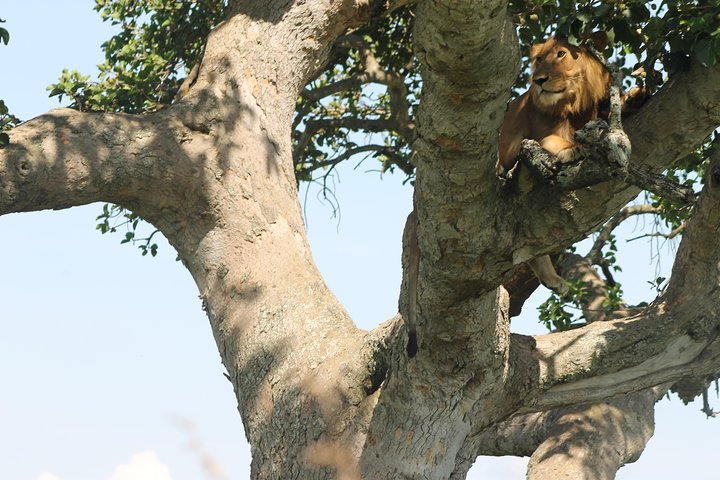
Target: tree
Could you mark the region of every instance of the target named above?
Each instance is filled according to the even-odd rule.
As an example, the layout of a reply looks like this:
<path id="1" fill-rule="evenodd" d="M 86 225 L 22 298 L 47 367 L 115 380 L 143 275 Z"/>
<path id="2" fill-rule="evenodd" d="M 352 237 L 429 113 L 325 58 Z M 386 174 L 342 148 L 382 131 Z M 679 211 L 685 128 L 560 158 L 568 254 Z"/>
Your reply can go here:
<path id="1" fill-rule="evenodd" d="M 170 56 L 143 55 L 131 20 L 110 52 L 120 52 L 102 83 L 94 84 L 69 72 L 51 93 L 72 95 L 77 110 L 56 110 L 13 129 L 0 157 L 0 213 L 66 207 L 100 200 L 112 202 L 153 223 L 171 242 L 198 285 L 222 357 L 236 392 L 253 453 L 253 473 L 257 478 L 394 478 L 401 477 L 462 478 L 478 454 L 532 455 L 529 478 L 555 478 L 559 469 L 571 477 L 605 478 L 639 455 L 652 429 L 652 402 L 672 385 L 686 397 L 701 393 L 718 370 L 717 320 L 718 279 L 717 160 L 706 165 L 705 186 L 684 228 L 672 279 L 656 302 L 632 311 L 612 307 L 618 318 L 544 336 L 530 337 L 509 334 L 509 299 L 524 260 L 568 246 L 600 226 L 636 196 L 639 190 L 617 179 L 567 194 L 542 185 L 522 194 L 499 188 L 494 171 L 497 133 L 517 70 L 518 44 L 505 2 L 461 5 L 429 2 L 401 11 L 402 4 L 242 2 L 202 2 L 200 11 L 178 2 L 176 10 L 151 2 L 99 2 L 100 9 L 119 21 L 157 9 L 156 25 L 183 15 L 195 27 L 202 12 L 206 26 L 225 18 L 203 43 L 208 30 L 179 30 L 178 43 L 157 46 L 160 35 L 147 28 L 148 42 Z M 357 329 L 325 286 L 312 263 L 304 237 L 295 181 L 320 167 L 331 167 L 322 144 L 357 150 L 347 128 L 394 132 L 382 146 L 367 147 L 390 168 L 415 169 L 415 198 L 420 265 L 418 283 L 419 352 L 412 360 L 405 354 L 406 334 L 400 315 L 370 333 Z M 663 17 L 644 17 L 637 4 L 629 3 L 628 16 L 619 4 L 582 22 L 613 24 L 622 44 L 635 41 L 625 17 L 646 28 L 672 27 L 673 18 L 711 11 L 706 23 L 678 29 L 682 45 L 663 50 L 642 43 L 651 61 L 662 61 L 672 80 L 660 87 L 648 62 L 646 82 L 657 93 L 624 125 L 633 145 L 632 163 L 656 171 L 673 167 L 675 160 L 696 148 L 718 124 L 718 88 L 714 36 L 717 6 L 669 3 Z M 413 22 L 415 49 L 422 73 L 423 101 L 415 108 L 412 84 L 403 91 L 396 76 L 411 77 L 416 70 L 412 57 L 399 57 L 407 71 L 378 69 L 377 62 L 395 52 L 372 34 L 393 32 L 402 40 Z M 531 22 L 554 19 L 557 29 L 582 36 L 566 11 L 523 4 L 512 6 Z M 364 111 L 358 70 L 388 85 L 389 93 Z M 317 102 L 322 88 L 349 93 L 334 104 Z M 355 78 L 354 90 L 342 90 L 332 73 Z M 201 37 L 205 50 L 181 49 Z M 365 115 L 365 124 L 337 114 Z M 407 311 L 407 286 L 400 299 L 401 311 Z M 385 21 L 390 11 L 401 12 L 388 27 Z M 343 52 L 351 60 L 336 70 Z M 181 67 L 190 74 L 181 84 Z"/>

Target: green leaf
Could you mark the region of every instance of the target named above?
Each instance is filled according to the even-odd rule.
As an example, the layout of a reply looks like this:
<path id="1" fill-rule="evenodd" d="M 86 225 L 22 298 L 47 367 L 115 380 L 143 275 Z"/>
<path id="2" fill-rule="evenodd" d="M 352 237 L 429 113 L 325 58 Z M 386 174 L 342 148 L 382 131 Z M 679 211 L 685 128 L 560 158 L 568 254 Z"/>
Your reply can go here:
<path id="1" fill-rule="evenodd" d="M 48 89 L 52 88 L 49 94 L 49 97 L 52 97 L 65 94 L 65 90 L 56 86 L 51 85 Z"/>
<path id="2" fill-rule="evenodd" d="M 602 3 L 598 6 L 594 7 L 593 12 L 594 16 L 597 17 L 603 17 L 605 16 L 612 11 L 613 7 L 611 4 L 606 3 Z"/>
<path id="3" fill-rule="evenodd" d="M 716 62 L 716 52 L 714 48 L 714 43 L 712 39 L 707 37 L 698 41 L 695 47 L 694 52 L 696 57 L 704 67 L 708 67 L 713 66 Z"/>

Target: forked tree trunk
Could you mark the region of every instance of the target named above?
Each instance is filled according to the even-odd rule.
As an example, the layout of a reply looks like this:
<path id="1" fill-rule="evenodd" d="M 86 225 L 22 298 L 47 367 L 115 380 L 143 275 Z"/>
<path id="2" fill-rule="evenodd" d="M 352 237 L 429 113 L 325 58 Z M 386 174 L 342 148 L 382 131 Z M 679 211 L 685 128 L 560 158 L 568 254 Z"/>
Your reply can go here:
<path id="1" fill-rule="evenodd" d="M 291 122 L 297 94 L 327 60 L 333 41 L 346 30 L 405 2 L 334 0 L 280 1 L 232 0 L 229 18 L 211 34 L 196 83 L 179 103 L 147 116 L 88 114 L 56 109 L 13 130 L 11 146 L 0 151 L 0 213 L 65 207 L 102 200 L 127 206 L 155 224 L 172 243 L 197 283 L 221 355 L 236 392 L 246 434 L 253 452 L 253 479 L 462 479 L 479 454 L 534 455 L 529 471 L 532 479 L 559 478 L 555 469 L 585 473 L 585 478 L 611 478 L 622 464 L 637 457 L 652 429 L 652 386 L 718 370 L 720 364 L 718 280 L 719 240 L 720 173 L 713 174 L 683 241 L 668 294 L 639 315 L 555 335 L 526 337 L 509 333 L 508 294 L 501 284 L 518 264 L 581 238 L 637 193 L 620 181 L 562 195 L 545 186 L 524 194 L 499 189 L 494 174 L 498 132 L 512 81 L 517 73 L 518 44 L 503 1 L 425 1 L 417 6 L 416 50 L 423 66 L 424 91 L 415 143 L 418 274 L 416 289 L 419 351 L 411 360 L 406 354 L 406 331 L 399 315 L 369 333 L 357 328 L 326 286 L 311 258 L 300 211 L 291 152 Z M 703 72 L 695 68 L 666 87 L 627 128 L 634 143 L 635 161 L 657 169 L 667 166 L 675 154 L 687 150 L 720 121 L 720 66 Z M 588 454 L 623 437 L 616 427 L 626 417 L 637 422 L 623 450 L 598 458 Z M 649 141 L 669 108 L 678 124 L 678 135 Z M 562 422 L 578 420 L 602 438 L 581 435 Z M 562 464 L 563 442 L 581 462 Z M 409 282 L 405 277 L 400 311 L 407 313 Z M 690 84 L 698 94 L 689 100 L 677 96 Z"/>

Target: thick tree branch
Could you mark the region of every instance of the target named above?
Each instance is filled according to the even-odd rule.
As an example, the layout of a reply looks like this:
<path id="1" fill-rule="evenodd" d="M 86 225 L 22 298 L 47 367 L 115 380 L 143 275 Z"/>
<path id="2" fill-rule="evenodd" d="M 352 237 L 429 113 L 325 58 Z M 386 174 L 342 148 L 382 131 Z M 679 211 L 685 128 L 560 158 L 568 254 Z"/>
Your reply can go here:
<path id="1" fill-rule="evenodd" d="M 577 330 L 528 339 L 517 338 L 517 354 L 533 356 L 537 362 L 536 370 L 543 393 L 527 408 L 532 410 L 572 403 L 580 398 L 592 400 L 637 390 L 662 383 L 673 382 L 687 376 L 715 375 L 720 369 L 720 269 L 720 218 L 717 214 L 720 203 L 720 159 L 713 159 L 705 188 L 701 194 L 695 213 L 689 222 L 678 252 L 671 279 L 664 301 L 648 308 L 637 317 L 609 322 L 594 323 Z"/>
<path id="2" fill-rule="evenodd" d="M 634 461 L 638 457 L 652 433 L 654 425 L 653 404 L 667 391 L 667 387 L 657 387 L 637 393 L 622 396 L 603 403 L 565 407 L 545 411 L 514 416 L 504 422 L 500 422 L 476 434 L 473 440 L 479 448 L 476 454 L 494 456 L 534 456 L 536 464 L 542 462 L 544 454 L 549 460 L 553 455 L 548 451 L 559 447 L 561 455 L 570 453 L 562 449 L 561 444 L 565 443 L 568 448 L 586 450 L 578 457 L 579 462 L 595 449 L 605 448 L 595 442 L 617 449 L 616 453 L 610 454 L 610 460 L 615 460 L 615 455 L 619 454 L 622 461 L 620 465 Z M 594 438 L 587 438 L 587 434 L 592 434 Z M 558 468 L 555 472 L 565 470 Z"/>
<path id="3" fill-rule="evenodd" d="M 618 469 L 627 463 L 635 461 L 641 454 L 654 431 L 654 403 L 658 396 L 651 390 L 614 399 L 606 403 L 577 407 L 563 411 L 548 430 L 548 436 L 538 447 L 530 458 L 527 476 L 528 480 L 553 480 L 557 478 L 557 472 L 561 472 L 569 478 L 606 480 L 613 480 Z"/>
<path id="4" fill-rule="evenodd" d="M 647 169 L 633 165 L 629 165 L 626 181 L 630 184 L 661 197 L 682 205 L 691 205 L 696 199 L 696 195 L 692 188 L 688 186 L 682 185 L 660 174 L 649 172 Z"/>
<path id="5" fill-rule="evenodd" d="M 673 162 L 701 143 L 720 122 L 720 66 L 704 68 L 694 64 L 688 71 L 678 74 L 655 95 L 647 101 L 642 108 L 625 122 L 624 129 L 632 143 L 631 169 L 639 174 L 649 171 L 654 174 L 671 166 Z M 623 178 L 613 180 L 564 194 L 543 185 L 536 185 L 534 189 L 518 198 L 516 202 L 532 207 L 528 214 L 533 218 L 543 218 L 553 226 L 553 236 L 546 236 L 542 245 L 536 240 L 541 233 L 536 225 L 519 218 L 520 225 L 508 226 L 516 231 L 522 231 L 524 235 L 516 235 L 513 256 L 516 264 L 543 253 L 555 251 L 584 237 L 635 197 L 639 191 L 636 187 L 629 187 Z M 520 207 L 512 202 L 507 208 L 512 211 Z M 568 215 L 568 205 L 572 205 L 572 215 Z M 679 195 L 688 199 L 685 191 Z"/>
<path id="6" fill-rule="evenodd" d="M 0 213 L 47 209 L 57 209 L 99 201 L 113 202 L 135 209 L 142 209 L 142 205 L 153 203 L 153 208 L 166 210 L 166 214 L 170 215 L 171 205 L 182 203 L 195 206 L 200 212 L 207 203 L 202 194 L 202 165 L 187 161 L 188 152 L 184 145 L 167 132 L 174 131 L 180 136 L 193 133 L 179 121 L 172 121 L 163 113 L 141 117 L 119 114 L 80 113 L 69 109 L 57 109 L 17 127 L 11 132 L 12 144 L 0 152 Z M 197 181 L 194 190 L 174 191 L 173 184 L 178 177 L 194 177 Z"/>
<path id="7" fill-rule="evenodd" d="M 534 342 L 516 336 L 513 341 L 524 342 L 523 350 L 535 342 L 541 382 L 547 390 L 520 410 L 525 412 L 538 411 L 587 401 L 596 402 L 621 394 L 637 391 L 658 384 L 677 381 L 687 376 L 708 375 L 718 370 L 720 359 L 720 345 L 716 338 L 705 340 L 695 340 L 688 335 L 672 336 L 673 340 L 658 339 L 655 335 L 648 336 L 647 331 L 653 327 L 652 321 L 660 322 L 666 327 L 663 317 L 647 316 L 628 321 L 596 322 L 574 332 L 583 331 L 581 335 L 550 339 L 536 338 Z M 615 341 L 613 329 L 619 326 L 624 328 L 623 333 L 629 333 L 627 342 Z M 656 348 L 651 343 L 660 343 L 663 350 L 656 354 L 651 354 Z M 597 348 L 598 343 L 603 346 L 590 355 L 582 349 Z M 635 335 L 641 329 L 645 335 Z M 640 349 L 647 354 L 635 354 Z M 554 336 L 563 337 L 562 333 Z"/>
<path id="8" fill-rule="evenodd" d="M 718 212 L 720 208 L 720 149 L 716 149 L 712 152 L 706 176 L 706 181 L 693 215 L 686 225 L 673 268 L 667 294 L 670 304 L 685 304 L 697 299 L 702 306 L 709 308 L 704 314 L 720 316 L 716 300 L 720 291 L 720 216 Z M 711 320 L 703 330 L 715 328 Z M 697 311 L 697 305 L 692 308 Z"/>
<path id="9" fill-rule="evenodd" d="M 424 89 L 417 120 L 418 137 L 414 144 L 414 162 L 416 166 L 415 202 L 417 209 L 420 261 L 418 289 L 419 312 L 433 322 L 431 334 L 419 333 L 420 342 L 443 338 L 442 344 L 451 345 L 453 339 L 475 330 L 479 338 L 496 328 L 497 317 L 477 310 L 478 306 L 495 297 L 495 285 L 485 283 L 489 260 L 496 258 L 497 241 L 482 232 L 494 222 L 494 213 L 484 207 L 495 197 L 494 162 L 489 160 L 496 148 L 501 115 L 508 96 L 507 88 L 516 74 L 517 44 L 512 25 L 506 18 L 506 2 L 489 1 L 468 3 L 426 1 L 418 4 L 415 37 L 416 52 L 421 63 Z"/>

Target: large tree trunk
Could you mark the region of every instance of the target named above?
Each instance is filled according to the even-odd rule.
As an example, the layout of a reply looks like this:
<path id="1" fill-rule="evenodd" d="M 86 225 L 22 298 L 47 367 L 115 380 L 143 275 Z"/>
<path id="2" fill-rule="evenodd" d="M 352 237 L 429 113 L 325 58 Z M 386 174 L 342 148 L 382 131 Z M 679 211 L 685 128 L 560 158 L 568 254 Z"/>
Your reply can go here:
<path id="1" fill-rule="evenodd" d="M 687 228 L 668 293 L 638 315 L 554 335 L 526 337 L 509 333 L 508 295 L 501 284 L 518 264 L 582 238 L 637 193 L 622 182 L 611 182 L 569 195 L 542 188 L 520 195 L 500 190 L 494 174 L 498 132 L 517 67 L 518 43 L 503 1 L 424 1 L 417 6 L 416 50 L 423 66 L 424 91 L 415 146 L 418 269 L 417 290 L 418 354 L 412 360 L 405 354 L 406 334 L 400 315 L 369 333 L 358 329 L 328 289 L 311 259 L 298 202 L 290 142 L 291 122 L 297 94 L 326 61 L 334 40 L 345 30 L 404 2 L 379 3 L 362 0 L 286 1 L 244 0 L 231 2 L 231 16 L 211 34 L 196 84 L 178 104 L 142 117 L 54 110 L 13 130 L 12 145 L 0 152 L 0 213 L 67 207 L 101 200 L 123 204 L 152 222 L 166 235 L 195 279 L 224 364 L 233 383 L 253 456 L 252 476 L 259 479 L 463 478 L 479 454 L 533 455 L 530 478 L 558 478 L 541 473 L 550 465 L 579 473 L 572 478 L 612 478 L 616 469 L 638 456 L 652 430 L 652 387 L 720 370 L 718 270 L 720 229 L 720 165 L 715 163 L 695 217 Z M 720 123 L 720 66 L 700 72 L 698 67 L 672 81 L 628 126 L 637 163 L 663 169 Z M 610 443 L 621 437 L 616 424 L 627 417 L 637 421 L 624 450 L 597 458 L 587 454 L 600 443 L 564 426 L 578 418 Z M 662 112 L 672 110 L 676 136 L 651 136 L 665 128 Z M 562 441 L 581 459 L 571 466 L 561 462 Z M 640 393 L 592 406 L 574 407 L 635 392 Z M 512 422 L 532 417 L 519 436 Z M 698 94 L 690 99 L 677 96 L 691 84 Z M 407 311 L 407 287 L 400 302 Z"/>

